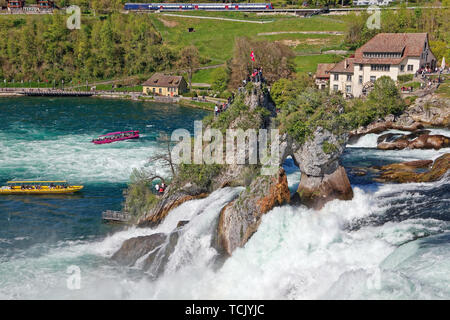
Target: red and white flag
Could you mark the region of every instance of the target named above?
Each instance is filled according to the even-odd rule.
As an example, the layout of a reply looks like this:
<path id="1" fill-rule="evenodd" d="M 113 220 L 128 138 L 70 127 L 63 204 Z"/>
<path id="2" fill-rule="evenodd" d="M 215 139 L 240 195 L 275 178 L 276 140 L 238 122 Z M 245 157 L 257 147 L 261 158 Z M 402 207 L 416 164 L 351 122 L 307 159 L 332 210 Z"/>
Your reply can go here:
<path id="1" fill-rule="evenodd" d="M 256 61 L 255 60 L 254 52 L 252 50 L 250 56 L 252 61 Z"/>

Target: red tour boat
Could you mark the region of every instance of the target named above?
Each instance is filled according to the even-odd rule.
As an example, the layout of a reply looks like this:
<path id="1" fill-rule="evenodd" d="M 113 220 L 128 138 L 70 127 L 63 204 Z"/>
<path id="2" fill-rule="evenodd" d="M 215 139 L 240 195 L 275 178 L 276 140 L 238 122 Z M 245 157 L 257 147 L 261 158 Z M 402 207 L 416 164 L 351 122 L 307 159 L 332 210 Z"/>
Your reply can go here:
<path id="1" fill-rule="evenodd" d="M 114 132 L 99 136 L 97 139 L 93 139 L 92 142 L 96 144 L 104 144 L 119 141 L 131 139 L 138 139 L 139 137 L 139 131 L 137 130 L 133 130 L 131 131 L 126 131 Z"/>

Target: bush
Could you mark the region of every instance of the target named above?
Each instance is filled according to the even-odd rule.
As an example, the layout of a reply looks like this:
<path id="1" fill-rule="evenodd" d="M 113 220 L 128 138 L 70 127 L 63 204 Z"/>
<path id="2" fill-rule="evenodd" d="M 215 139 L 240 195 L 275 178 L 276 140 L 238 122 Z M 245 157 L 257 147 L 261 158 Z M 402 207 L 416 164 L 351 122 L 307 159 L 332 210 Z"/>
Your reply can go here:
<path id="1" fill-rule="evenodd" d="M 226 90 L 224 91 L 223 92 L 219 94 L 219 98 L 226 99 L 227 99 L 232 96 L 232 93 L 230 91 Z"/>
<path id="2" fill-rule="evenodd" d="M 197 97 L 197 92 L 195 91 L 188 91 L 190 92 L 183 93 L 183 95 L 181 96 L 186 97 Z"/>
<path id="3" fill-rule="evenodd" d="M 397 78 L 400 84 L 401 83 L 411 81 L 413 78 L 413 74 L 408 74 L 404 75 L 399 75 Z"/>
<path id="4" fill-rule="evenodd" d="M 195 184 L 201 188 L 208 190 L 211 185 L 212 180 L 223 170 L 223 166 L 218 164 L 181 164 L 178 169 L 178 173 L 176 178 L 178 183 L 182 184 L 190 182 Z"/>
<path id="5" fill-rule="evenodd" d="M 146 174 L 144 170 L 140 170 L 134 169 L 130 177 L 130 183 L 128 187 L 125 202 L 125 207 L 135 221 L 136 220 L 151 209 L 159 200 L 159 199 L 156 195 L 152 193 L 152 186 L 150 181 L 146 179 Z"/>

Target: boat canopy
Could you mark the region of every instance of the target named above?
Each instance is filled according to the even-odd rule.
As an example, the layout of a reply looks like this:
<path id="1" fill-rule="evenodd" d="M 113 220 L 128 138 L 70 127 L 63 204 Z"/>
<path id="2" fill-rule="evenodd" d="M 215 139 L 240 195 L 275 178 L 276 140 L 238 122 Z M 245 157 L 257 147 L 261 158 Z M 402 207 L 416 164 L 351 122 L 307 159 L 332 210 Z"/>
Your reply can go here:
<path id="1" fill-rule="evenodd" d="M 117 135 L 119 134 L 133 132 L 131 133 L 138 132 L 138 130 L 131 130 L 129 131 L 122 131 L 109 133 L 104 135 L 100 135 L 100 137 L 105 136 L 113 135 Z"/>
<path id="2" fill-rule="evenodd" d="M 67 183 L 67 181 L 63 180 L 59 181 L 8 181 L 7 184 L 22 183 Z"/>

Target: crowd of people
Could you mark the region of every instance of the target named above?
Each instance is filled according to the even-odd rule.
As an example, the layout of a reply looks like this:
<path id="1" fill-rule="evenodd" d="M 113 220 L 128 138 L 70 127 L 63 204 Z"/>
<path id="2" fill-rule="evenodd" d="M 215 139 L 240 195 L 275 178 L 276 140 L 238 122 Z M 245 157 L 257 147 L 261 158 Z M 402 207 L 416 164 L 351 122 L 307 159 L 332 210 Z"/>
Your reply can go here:
<path id="1" fill-rule="evenodd" d="M 217 104 L 216 104 L 214 109 L 215 115 L 216 116 L 217 116 L 222 112 L 226 111 L 230 105 L 231 105 L 234 100 L 234 93 L 232 93 L 232 95 L 226 100 L 228 101 L 223 103 Z"/>
<path id="2" fill-rule="evenodd" d="M 156 184 L 155 187 L 156 194 L 161 195 L 163 195 L 167 186 L 166 186 L 164 182 L 160 183 L 162 184 Z"/>
<path id="3" fill-rule="evenodd" d="M 247 78 L 242 81 L 243 86 L 245 87 L 248 82 L 263 82 L 265 81 L 263 75 L 262 67 L 258 67 L 260 68 L 255 68 L 251 74 L 247 75 Z"/>
<path id="4" fill-rule="evenodd" d="M 125 132 L 115 135 L 103 136 L 92 140 L 92 142 L 97 141 L 107 141 L 105 142 L 112 141 L 122 138 L 126 138 L 134 136 L 138 133 L 136 132 Z"/>

